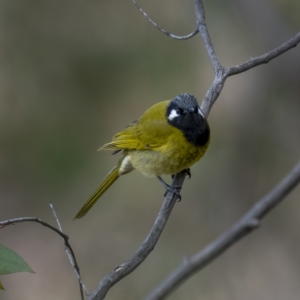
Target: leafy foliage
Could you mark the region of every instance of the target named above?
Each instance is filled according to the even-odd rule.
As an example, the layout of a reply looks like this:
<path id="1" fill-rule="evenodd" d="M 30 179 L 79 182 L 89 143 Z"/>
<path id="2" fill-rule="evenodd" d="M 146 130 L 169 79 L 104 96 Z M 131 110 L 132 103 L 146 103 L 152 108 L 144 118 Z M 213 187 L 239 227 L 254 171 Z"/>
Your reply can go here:
<path id="1" fill-rule="evenodd" d="M 0 244 L 0 275 L 2 275 L 20 272 L 27 272 L 34 273 L 34 272 L 24 260 L 23 258 L 13 251 L 11 249 L 7 248 Z M 3 286 L 0 281 L 0 290 L 5 290 Z"/>

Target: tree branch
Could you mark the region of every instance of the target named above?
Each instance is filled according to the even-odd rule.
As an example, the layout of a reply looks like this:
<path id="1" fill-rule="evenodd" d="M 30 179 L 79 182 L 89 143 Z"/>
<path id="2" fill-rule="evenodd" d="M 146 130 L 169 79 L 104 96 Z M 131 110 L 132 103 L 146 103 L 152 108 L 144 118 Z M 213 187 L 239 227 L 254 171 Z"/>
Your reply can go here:
<path id="1" fill-rule="evenodd" d="M 230 229 L 198 253 L 185 262 L 160 286 L 151 293 L 147 300 L 162 299 L 170 293 L 190 276 L 207 265 L 220 255 L 235 243 L 258 227 L 261 219 L 286 197 L 289 192 L 300 182 L 300 163 L 298 163 L 294 169 L 271 191 L 254 205 L 245 216 Z M 210 88 L 207 92 L 201 104 L 201 109 L 205 116 L 208 117 L 210 110 L 220 94 L 227 78 L 233 75 L 239 74 L 259 65 L 266 63 L 284 53 L 292 48 L 297 46 L 300 41 L 300 33 L 285 43 L 265 54 L 247 61 L 238 65 L 226 68 L 222 66 L 215 52 L 207 27 L 205 19 L 205 13 L 202 0 L 194 0 L 196 17 L 197 29 L 185 36 L 177 36 L 168 32 L 157 25 L 138 5 L 135 0 L 131 0 L 143 15 L 157 28 L 169 37 L 180 40 L 185 40 L 191 38 L 200 32 L 202 38 L 214 70 L 215 76 L 214 80 Z M 99 300 L 104 298 L 111 287 L 123 278 L 132 272 L 144 261 L 154 248 L 163 230 L 175 204 L 176 198 L 172 192 L 169 192 L 164 199 L 162 206 L 151 230 L 144 242 L 130 259 L 116 267 L 115 269 L 105 276 L 93 293 L 89 296 L 89 300 Z M 65 246 L 65 250 L 80 284 L 81 297 L 83 300 L 83 288 L 88 296 L 88 292 L 81 279 L 78 265 L 73 251 L 69 243 L 68 236 L 63 233 L 59 220 L 51 203 L 50 205 L 54 216 L 60 230 L 38 218 L 30 217 L 16 218 L 0 222 L 0 229 L 8 225 L 23 222 L 36 222 L 54 231 L 63 238 Z M 182 186 L 186 175 L 185 170 L 176 175 L 173 181 L 173 186 Z"/>
<path id="2" fill-rule="evenodd" d="M 299 32 L 292 38 L 280 46 L 274 49 L 269 52 L 257 57 L 253 58 L 252 58 L 248 61 L 238 65 L 228 68 L 227 75 L 228 77 L 234 75 L 244 72 L 250 69 L 259 65 L 268 63 L 271 60 L 277 57 L 291 49 L 299 44 L 300 40 L 300 32 Z"/>
<path id="3" fill-rule="evenodd" d="M 65 249 L 65 251 L 73 268 L 75 274 L 79 282 L 80 291 L 81 297 L 82 300 L 84 300 L 83 289 L 85 290 L 86 295 L 89 295 L 89 293 L 81 278 L 80 271 L 74 252 L 70 244 L 69 243 L 68 239 L 64 239 Z M 49 204 L 52 211 L 54 217 L 57 223 L 59 229 L 61 233 L 63 233 L 61 224 L 60 223 L 59 219 L 55 210 L 51 202 Z"/>
<path id="4" fill-rule="evenodd" d="M 292 48 L 297 46 L 300 42 L 300 32 L 295 35 L 295 37 L 286 42 L 280 46 L 260 56 L 251 59 L 241 64 L 232 67 L 224 68 L 219 61 L 215 52 L 213 46 L 207 27 L 205 20 L 205 13 L 202 0 L 195 0 L 195 8 L 197 25 L 213 67 L 215 75 L 215 78 L 210 88 L 207 92 L 201 104 L 201 109 L 204 115 L 208 117 L 210 111 L 213 105 L 219 96 L 225 83 L 226 79 L 230 76 L 238 74 L 246 71 L 250 69 L 259 65 L 264 64 L 284 53 Z"/>
<path id="5" fill-rule="evenodd" d="M 163 33 L 170 37 L 174 39 L 181 40 L 186 40 L 191 38 L 196 35 L 199 31 L 197 28 L 191 33 L 187 35 L 183 36 L 178 36 L 171 33 L 170 33 L 159 26 L 153 21 L 141 7 L 137 4 L 135 0 L 131 0 L 133 3 L 139 10 L 148 20 L 149 21 L 158 29 Z"/>
<path id="6" fill-rule="evenodd" d="M 50 229 L 62 237 L 64 241 L 65 249 L 66 252 L 70 262 L 79 281 L 81 297 L 82 300 L 84 299 L 83 292 L 82 290 L 83 288 L 88 296 L 88 291 L 82 281 L 81 278 L 78 265 L 72 248 L 69 242 L 69 237 L 62 232 L 62 229 L 59 220 L 52 204 L 51 202 L 50 205 L 53 214 L 58 224 L 59 228 L 59 230 L 53 226 L 36 217 L 27 217 L 15 218 L 3 221 L 0 221 L 0 229 L 1 229 L 9 225 L 13 225 L 18 223 L 27 222 L 35 222 L 40 224 Z"/>
<path id="7" fill-rule="evenodd" d="M 242 238 L 258 228 L 260 224 L 260 220 L 284 199 L 300 182 L 300 161 L 285 178 L 270 191 L 267 195 L 262 198 L 235 224 L 227 231 L 202 250 L 189 259 L 184 261 L 182 265 L 178 268 L 159 286 L 145 299 L 147 300 L 159 300 L 163 299 L 181 284 L 196 272 L 202 269 L 223 253 L 231 246 L 236 243 Z"/>
<path id="8" fill-rule="evenodd" d="M 215 78 L 213 83 L 210 88 L 207 92 L 203 100 L 201 105 L 201 109 L 204 115 L 208 117 L 210 111 L 213 105 L 219 96 L 225 83 L 226 79 L 230 76 L 238 74 L 246 71 L 259 65 L 268 63 L 268 62 L 295 47 L 300 43 L 300 32 L 292 38 L 278 47 L 260 56 L 251 59 L 241 64 L 234 66 L 225 68 L 221 67 L 215 74 Z"/>
<path id="9" fill-rule="evenodd" d="M 197 27 L 200 33 L 211 61 L 215 74 L 215 78 L 213 83 L 204 98 L 201 105 L 201 109 L 207 118 L 211 108 L 221 92 L 226 80 L 229 76 L 243 72 L 260 64 L 265 63 L 285 52 L 298 44 L 300 40 L 299 34 L 293 39 L 279 47 L 259 57 L 250 60 L 240 65 L 228 68 L 224 68 L 220 63 L 215 53 L 205 20 L 205 15 L 202 0 L 195 0 L 195 7 L 197 22 Z M 164 200 L 162 207 L 154 224 L 149 234 L 141 246 L 133 256 L 127 261 L 117 267 L 102 279 L 95 291 L 90 295 L 89 300 L 98 300 L 103 299 L 111 287 L 138 267 L 143 262 L 153 249 L 156 244 L 169 217 L 175 203 L 173 193 L 168 193 Z M 248 233 L 256 228 L 259 225 L 258 218 L 249 218 L 246 223 L 243 223 L 242 231 L 236 231 L 236 225 L 233 232 L 231 229 L 229 237 L 234 239 L 228 241 L 228 236 L 222 236 L 206 248 L 201 253 L 196 255 L 186 264 L 182 267 L 184 274 L 182 279 L 180 279 L 182 275 L 179 276 L 179 281 L 171 284 L 171 289 L 165 293 L 169 293 L 178 284 L 197 270 L 206 265 L 225 250 L 233 243 Z M 173 185 L 182 186 L 186 173 L 182 172 L 176 175 Z M 171 35 L 157 26 L 137 4 L 132 0 L 135 5 L 151 23 L 169 36 Z M 218 245 L 226 245 L 219 248 L 215 248 L 215 242 Z M 264 200 L 258 204 L 263 205 L 268 200 Z M 285 195 L 281 194 L 282 198 L 278 198 L 278 202 L 282 200 Z M 208 249 L 212 253 L 207 256 Z M 232 237 L 232 232 L 237 235 Z M 270 203 L 268 207 L 273 207 Z M 196 261 L 199 265 L 194 265 Z M 152 299 L 161 299 L 155 297 Z"/>
<path id="10" fill-rule="evenodd" d="M 132 272 L 144 261 L 154 248 L 164 228 L 169 217 L 176 202 L 177 196 L 170 191 L 165 197 L 161 208 L 153 226 L 150 232 L 145 240 L 140 247 L 136 252 L 130 259 L 119 265 L 102 279 L 95 291 L 90 295 L 89 300 L 99 300 L 103 299 L 111 287 L 123 278 Z M 182 186 L 184 180 L 186 175 L 186 171 L 185 170 L 175 175 L 173 182 L 173 186 Z"/>
<path id="11" fill-rule="evenodd" d="M 299 163 L 284 180 L 279 184 L 266 196 L 262 199 L 237 223 L 227 232 L 220 237 L 186 262 L 180 267 L 160 286 L 146 299 L 149 300 L 154 300 L 162 299 L 190 276 L 194 273 L 207 265 L 234 243 L 255 229 L 259 226 L 259 221 L 266 214 L 276 205 L 299 183 L 300 177 L 300 163 Z M 292 48 L 298 45 L 300 41 L 300 33 L 282 45 L 259 57 L 253 58 L 246 62 L 239 65 L 227 68 L 222 67 L 215 53 L 205 20 L 205 14 L 202 0 L 195 0 L 195 9 L 197 22 L 197 26 L 203 40 L 214 70 L 215 78 L 210 88 L 207 92 L 202 102 L 201 107 L 203 113 L 207 118 L 214 103 L 219 96 L 226 81 L 227 77 L 244 72 L 256 66 L 266 63 L 282 54 Z"/>
<path id="12" fill-rule="evenodd" d="M 195 0 L 195 7 L 196 19 L 197 27 L 200 33 L 202 38 L 213 67 L 214 69 L 215 74 L 217 74 L 220 70 L 221 72 L 223 68 L 220 63 L 214 50 L 214 48 L 208 31 L 207 26 L 205 19 L 205 13 L 203 5 L 202 0 Z"/>
<path id="13" fill-rule="evenodd" d="M 15 218 L 3 221 L 0 221 L 0 227 L 3 228 L 9 225 L 12 225 L 23 222 L 35 222 L 39 223 L 44 226 L 52 230 L 61 236 L 64 240 L 68 240 L 69 237 L 63 233 L 58 230 L 58 229 L 47 223 L 36 217 L 23 217 L 19 218 Z"/>

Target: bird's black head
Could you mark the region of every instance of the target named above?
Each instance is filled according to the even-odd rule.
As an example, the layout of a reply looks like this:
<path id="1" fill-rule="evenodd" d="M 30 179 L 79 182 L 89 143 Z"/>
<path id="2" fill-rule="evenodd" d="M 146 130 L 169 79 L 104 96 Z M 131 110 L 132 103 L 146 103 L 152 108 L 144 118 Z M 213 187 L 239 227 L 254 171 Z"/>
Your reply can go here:
<path id="1" fill-rule="evenodd" d="M 181 130 L 188 142 L 189 142 L 196 146 L 202 146 L 206 144 L 209 140 L 210 130 L 207 122 L 198 104 L 197 100 L 194 95 L 189 94 L 185 93 L 179 95 L 172 99 L 167 108 L 166 116 L 169 124 Z"/>

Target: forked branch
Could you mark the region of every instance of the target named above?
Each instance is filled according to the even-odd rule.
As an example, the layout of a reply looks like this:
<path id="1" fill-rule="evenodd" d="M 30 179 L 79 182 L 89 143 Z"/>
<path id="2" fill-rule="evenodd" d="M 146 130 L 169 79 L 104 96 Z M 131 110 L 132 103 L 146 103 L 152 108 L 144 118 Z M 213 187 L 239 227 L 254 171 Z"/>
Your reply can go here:
<path id="1" fill-rule="evenodd" d="M 211 86 L 207 92 L 203 100 L 201 105 L 201 109 L 204 115 L 208 117 L 210 111 L 213 105 L 219 96 L 222 90 L 226 80 L 230 76 L 235 75 L 246 71 L 259 65 L 267 63 L 273 59 L 281 55 L 287 51 L 297 46 L 300 42 L 300 32 L 298 33 L 292 38 L 278 47 L 260 56 L 250 59 L 244 63 L 229 67 L 223 67 L 219 61 L 216 54 L 210 37 L 205 19 L 205 13 L 202 0 L 195 0 L 195 7 L 197 26 L 203 41 L 212 64 L 214 70 L 215 76 L 214 80 Z"/>
<path id="2" fill-rule="evenodd" d="M 62 237 L 64 242 L 65 247 L 65 251 L 73 268 L 74 271 L 79 282 L 81 298 L 82 300 L 84 299 L 83 290 L 84 289 L 86 293 L 87 294 L 88 294 L 88 290 L 87 289 L 83 283 L 81 278 L 79 269 L 74 252 L 69 242 L 69 237 L 65 234 L 64 234 L 55 210 L 52 204 L 53 203 L 50 203 L 50 207 L 54 216 L 55 219 L 58 225 L 59 229 L 36 217 L 27 217 L 15 218 L 3 221 L 0 221 L 0 229 L 1 229 L 9 225 L 26 222 L 34 222 L 42 225 L 50 229 Z"/>
<path id="3" fill-rule="evenodd" d="M 184 281 L 198 271 L 203 268 L 221 254 L 232 245 L 258 227 L 261 219 L 288 195 L 288 193 L 300 182 L 300 163 L 298 163 L 294 169 L 269 193 L 255 204 L 243 218 L 230 229 L 198 253 L 189 259 L 185 261 L 183 265 L 173 272 L 170 277 L 150 294 L 146 300 L 163 299 Z M 210 110 L 220 94 L 227 78 L 230 76 L 244 72 L 259 65 L 264 64 L 284 53 L 300 43 L 300 31 L 296 36 L 280 46 L 263 55 L 249 60 L 241 64 L 226 68 L 222 66 L 215 52 L 207 27 L 202 0 L 195 0 L 195 8 L 197 29 L 190 34 L 185 36 L 177 36 L 159 27 L 137 4 L 135 0 L 131 0 L 140 11 L 155 27 L 168 36 L 175 39 L 183 40 L 188 39 L 200 32 L 202 38 L 214 70 L 215 76 L 214 80 L 210 88 L 207 92 L 201 104 L 201 109 L 206 117 L 208 117 Z M 105 276 L 91 295 L 89 295 L 89 300 L 96 300 L 104 299 L 110 288 L 123 278 L 132 272 L 144 261 L 154 248 L 163 230 L 175 204 L 175 197 L 172 192 L 169 192 L 164 199 L 162 206 L 151 230 L 144 242 L 136 252 L 130 259 L 116 267 L 115 269 Z M 18 218 L 0 222 L 0 229 L 8 225 L 23 222 L 36 222 L 53 230 L 63 238 L 65 245 L 67 254 L 80 284 L 81 294 L 83 300 L 83 288 L 88 295 L 88 292 L 81 280 L 78 266 L 72 249 L 68 241 L 68 237 L 63 233 L 57 216 L 52 205 L 51 208 L 58 225 L 58 229 L 38 218 Z M 173 181 L 174 186 L 182 186 L 186 175 L 185 171 L 176 175 Z"/>
<path id="4" fill-rule="evenodd" d="M 210 244 L 205 249 L 194 256 L 186 263 L 177 270 L 159 287 L 147 298 L 147 300 L 162 299 L 179 285 L 187 278 L 197 271 L 205 266 L 212 261 L 234 243 L 253 230 L 259 225 L 259 220 L 285 197 L 299 182 L 300 176 L 300 162 L 287 177 L 265 197 L 258 202 L 246 215 L 227 232 Z M 263 55 L 236 66 L 226 68 L 221 65 L 214 50 L 205 20 L 205 14 L 202 0 L 195 0 L 195 7 L 197 26 L 203 40 L 215 73 L 215 78 L 210 88 L 207 92 L 201 104 L 201 108 L 205 116 L 208 117 L 210 110 L 220 94 L 227 78 L 233 75 L 244 72 L 252 68 L 261 64 L 266 63 L 297 45 L 300 41 L 300 32 L 292 39 L 275 49 Z M 110 288 L 120 280 L 134 270 L 150 254 L 157 242 L 161 234 L 175 204 L 172 193 L 168 193 L 164 200 L 162 207 L 148 236 L 136 253 L 126 262 L 118 266 L 107 275 L 103 279 L 88 300 L 103 299 Z M 185 171 L 176 175 L 173 185 L 182 186 L 185 178 Z M 136 3 L 137 2 L 131 0 L 151 23 L 169 36 L 171 35 L 158 27 Z"/>

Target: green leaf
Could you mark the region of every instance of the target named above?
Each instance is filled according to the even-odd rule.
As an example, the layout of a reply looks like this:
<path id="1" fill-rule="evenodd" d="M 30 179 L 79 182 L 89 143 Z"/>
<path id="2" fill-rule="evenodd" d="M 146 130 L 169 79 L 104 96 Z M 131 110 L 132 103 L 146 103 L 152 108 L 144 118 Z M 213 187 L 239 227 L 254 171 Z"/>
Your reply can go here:
<path id="1" fill-rule="evenodd" d="M 23 258 L 13 251 L 5 247 L 0 244 L 0 275 L 9 274 L 19 272 L 29 272 L 34 273 L 33 271 L 29 266 L 23 259 Z"/>
<path id="2" fill-rule="evenodd" d="M 0 281 L 0 290 L 5 290 L 2 284 L 1 283 Z"/>

